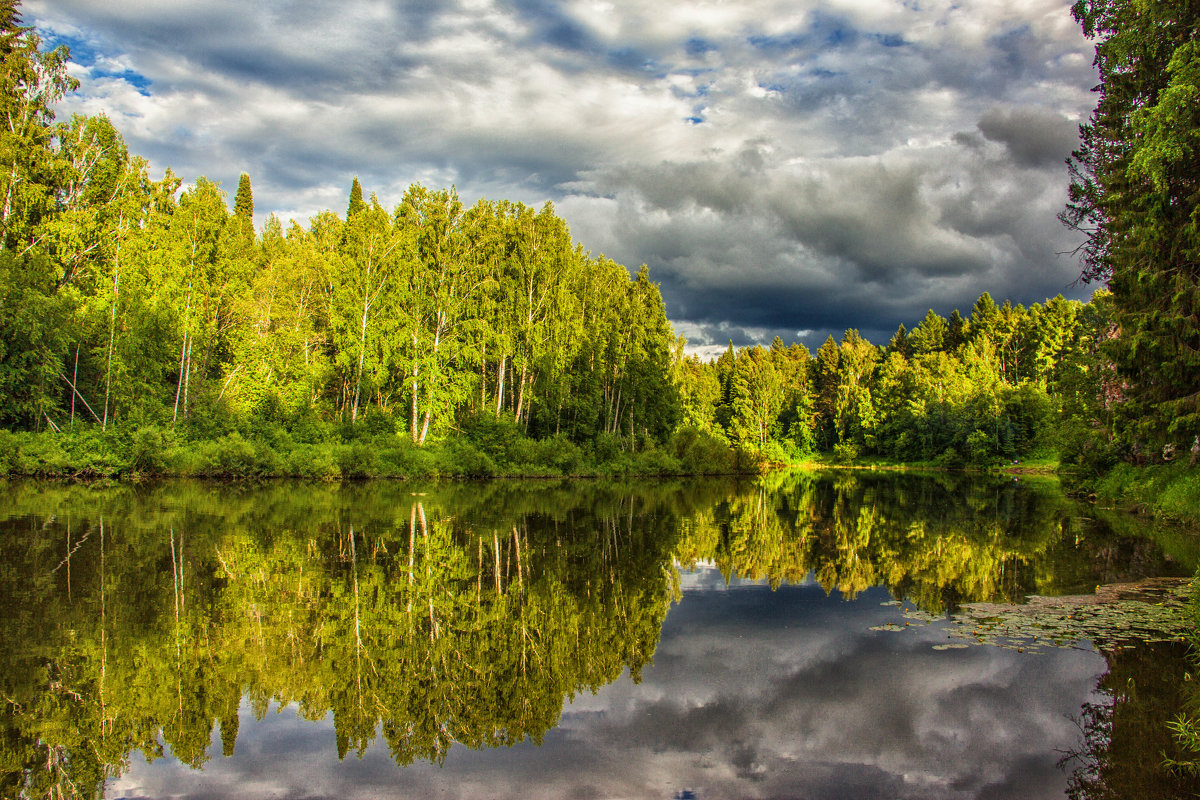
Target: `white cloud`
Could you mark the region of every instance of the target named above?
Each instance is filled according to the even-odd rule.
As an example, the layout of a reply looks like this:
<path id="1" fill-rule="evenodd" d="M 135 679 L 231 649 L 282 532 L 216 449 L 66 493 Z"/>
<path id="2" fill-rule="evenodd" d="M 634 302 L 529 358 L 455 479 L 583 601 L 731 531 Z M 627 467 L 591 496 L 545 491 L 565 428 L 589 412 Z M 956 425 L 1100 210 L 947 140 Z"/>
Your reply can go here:
<path id="1" fill-rule="evenodd" d="M 109 113 L 136 151 L 190 179 L 203 173 L 230 186 L 243 169 L 252 175 L 260 218 L 272 210 L 302 217 L 326 206 L 341 211 L 350 178 L 357 174 L 390 205 L 413 179 L 456 184 L 464 197 L 504 197 L 536 204 L 552 198 L 585 246 L 635 266 L 648 261 L 676 320 L 702 327 L 727 322 L 744 331 L 886 330 L 918 320 L 926 308 L 967 304 L 982 291 L 1028 303 L 1067 284 L 1076 267 L 1055 255 L 1074 244 L 1053 218 L 1063 199 L 1073 126 L 1093 105 L 1091 55 L 1063 0 L 882 2 L 863 0 L 708 2 L 609 0 L 469 0 L 404 4 L 354 0 L 339 4 L 336 15 L 317 2 L 243 4 L 159 1 L 100 5 L 84 0 L 27 0 L 25 15 L 53 36 L 84 44 L 81 92 L 63 103 L 62 112 Z"/>

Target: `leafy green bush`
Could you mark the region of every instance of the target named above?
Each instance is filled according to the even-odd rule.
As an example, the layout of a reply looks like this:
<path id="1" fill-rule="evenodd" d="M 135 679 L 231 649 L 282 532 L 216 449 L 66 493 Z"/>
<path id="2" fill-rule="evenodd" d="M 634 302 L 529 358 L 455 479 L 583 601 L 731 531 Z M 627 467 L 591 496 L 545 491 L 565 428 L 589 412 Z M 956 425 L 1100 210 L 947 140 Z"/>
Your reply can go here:
<path id="1" fill-rule="evenodd" d="M 25 475 L 60 475 L 69 473 L 71 464 L 69 456 L 62 444 L 62 436 L 58 434 L 25 434 L 18 453 L 16 472 Z"/>
<path id="2" fill-rule="evenodd" d="M 309 479 L 327 481 L 336 481 L 341 479 L 342 475 L 341 469 L 335 457 L 335 446 L 327 444 L 309 444 L 303 443 L 294 446 L 288 453 L 285 460 L 285 468 L 289 475 Z"/>
<path id="3" fill-rule="evenodd" d="M 440 471 L 444 473 L 464 477 L 481 478 L 493 476 L 497 474 L 496 464 L 488 454 L 480 450 L 470 441 L 463 439 L 456 439 L 447 443 L 442 452 L 442 466 Z"/>
<path id="4" fill-rule="evenodd" d="M 833 451 L 833 460 L 837 463 L 847 464 L 851 463 L 857 459 L 859 455 L 859 450 L 856 444 L 849 442 L 842 442 L 834 446 Z"/>
<path id="5" fill-rule="evenodd" d="M 584 450 L 562 434 L 541 441 L 539 445 L 541 451 L 539 462 L 555 469 L 565 475 L 579 475 L 587 471 Z"/>
<path id="6" fill-rule="evenodd" d="M 676 431 L 667 444 L 667 449 L 678 461 L 681 471 L 687 474 L 728 474 L 736 471 L 736 455 L 726 441 L 710 433 L 693 427 L 685 427 Z"/>
<path id="7" fill-rule="evenodd" d="M 949 446 L 940 454 L 933 459 L 934 463 L 938 466 L 949 468 L 961 468 L 966 464 L 962 454 L 954 446 Z"/>
<path id="8" fill-rule="evenodd" d="M 379 451 L 376 447 L 374 442 L 358 440 L 336 447 L 335 450 L 339 469 L 342 477 L 350 479 L 360 479 L 374 476 L 378 474 L 379 464 Z"/>
<path id="9" fill-rule="evenodd" d="M 476 448 L 500 463 L 513 462 L 512 450 L 515 444 L 525 438 L 513 420 L 507 417 L 498 417 L 484 412 L 471 415 L 462 422 L 461 433 Z"/>
<path id="10" fill-rule="evenodd" d="M 966 443 L 966 456 L 968 461 L 975 466 L 994 466 L 997 458 L 996 445 L 992 437 L 984 431 L 977 430 L 968 435 Z"/>
<path id="11" fill-rule="evenodd" d="M 261 477 L 281 474 L 285 466 L 284 462 L 267 443 L 246 440 L 236 431 L 211 442 L 201 442 L 196 449 L 192 470 L 197 475 L 208 477 Z"/>
<path id="12" fill-rule="evenodd" d="M 334 425 L 322 419 L 310 408 L 306 406 L 297 411 L 289 421 L 288 429 L 293 441 L 300 443 L 317 444 L 330 442 L 337 438 Z"/>
<path id="13" fill-rule="evenodd" d="M 129 454 L 127 463 L 130 470 L 137 473 L 158 474 L 166 471 L 168 466 L 167 453 L 170 442 L 170 433 L 155 425 L 135 429 L 131 435 Z"/>
<path id="14" fill-rule="evenodd" d="M 616 434 L 607 432 L 602 432 L 597 434 L 590 443 L 593 464 L 600 467 L 607 463 L 618 460 L 621 456 L 624 449 L 624 442 L 622 437 Z"/>
<path id="15" fill-rule="evenodd" d="M 20 453 L 22 442 L 22 435 L 5 430 L 0 430 L 0 474 L 8 474 L 15 473 L 20 463 Z"/>

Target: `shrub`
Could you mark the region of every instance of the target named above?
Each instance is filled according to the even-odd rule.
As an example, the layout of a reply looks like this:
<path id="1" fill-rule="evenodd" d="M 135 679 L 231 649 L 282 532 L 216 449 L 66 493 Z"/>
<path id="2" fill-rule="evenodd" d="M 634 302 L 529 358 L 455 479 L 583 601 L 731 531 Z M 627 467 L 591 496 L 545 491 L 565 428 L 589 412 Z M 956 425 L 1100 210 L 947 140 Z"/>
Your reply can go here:
<path id="1" fill-rule="evenodd" d="M 852 442 L 841 442 L 834 446 L 833 451 L 833 460 L 838 463 L 846 464 L 851 463 L 859 457 L 859 450 L 857 445 Z"/>
<path id="2" fill-rule="evenodd" d="M 371 405 L 362 412 L 354 426 L 354 438 L 373 438 L 382 435 L 394 436 L 396 432 L 396 424 L 391 412 Z"/>
<path id="3" fill-rule="evenodd" d="M 993 465 L 996 458 L 996 450 L 994 441 L 988 434 L 979 430 L 977 430 L 968 435 L 966 443 L 967 459 L 970 463 L 978 466 Z"/>
<path id="4" fill-rule="evenodd" d="M 965 463 L 962 455 L 954 446 L 948 446 L 944 451 L 933 459 L 934 463 L 938 466 L 952 468 L 961 468 Z"/>
<path id="5" fill-rule="evenodd" d="M 484 412 L 471 415 L 462 422 L 461 434 L 479 450 L 499 462 L 509 462 L 514 460 L 511 452 L 515 444 L 524 437 L 515 422 L 507 417 L 499 417 Z"/>
<path id="6" fill-rule="evenodd" d="M 0 474 L 10 474 L 16 472 L 20 463 L 21 435 L 0 429 Z"/>
<path id="7" fill-rule="evenodd" d="M 165 471 L 168 463 L 166 457 L 169 441 L 169 433 L 164 433 L 163 429 L 154 424 L 134 430 L 130 438 L 129 454 L 127 463 L 130 470 L 139 473 L 157 474 Z"/>
<path id="8" fill-rule="evenodd" d="M 476 478 L 491 477 L 497 473 L 496 465 L 490 456 L 479 449 L 471 442 L 464 439 L 455 439 L 448 443 L 442 452 L 443 456 L 443 471 L 449 474 Z"/>
<path id="9" fill-rule="evenodd" d="M 596 435 L 591 442 L 591 449 L 593 456 L 593 461 L 598 467 L 619 459 L 622 454 L 624 447 L 623 437 L 613 433 L 601 432 Z"/>
<path id="10" fill-rule="evenodd" d="M 667 449 L 678 461 L 681 471 L 687 474 L 721 474 L 736 472 L 736 457 L 734 452 L 724 440 L 708 432 L 692 427 L 685 427 L 676 431 L 667 444 Z"/>
<path id="11" fill-rule="evenodd" d="M 287 454 L 285 470 L 292 476 L 316 480 L 335 481 L 342 477 L 342 472 L 335 458 L 333 445 L 298 444 Z"/>
<path id="12" fill-rule="evenodd" d="M 28 475 L 53 475 L 64 474 L 70 471 L 70 459 L 62 444 L 62 436 L 58 434 L 45 434 L 41 435 L 25 434 L 18 453 L 16 468 L 17 473 Z"/>
<path id="13" fill-rule="evenodd" d="M 210 442 L 203 442 L 197 447 L 192 469 L 196 474 L 211 477 L 255 477 L 280 474 L 284 466 L 282 459 L 264 442 L 248 441 L 235 431 Z"/>
<path id="14" fill-rule="evenodd" d="M 378 473 L 378 451 L 373 442 L 359 440 L 336 447 L 338 466 L 342 477 L 351 479 L 371 477 Z"/>
<path id="15" fill-rule="evenodd" d="M 335 427 L 330 423 L 319 418 L 317 414 L 309 406 L 298 410 L 287 425 L 293 441 L 298 443 L 317 444 L 331 442 L 336 438 Z"/>

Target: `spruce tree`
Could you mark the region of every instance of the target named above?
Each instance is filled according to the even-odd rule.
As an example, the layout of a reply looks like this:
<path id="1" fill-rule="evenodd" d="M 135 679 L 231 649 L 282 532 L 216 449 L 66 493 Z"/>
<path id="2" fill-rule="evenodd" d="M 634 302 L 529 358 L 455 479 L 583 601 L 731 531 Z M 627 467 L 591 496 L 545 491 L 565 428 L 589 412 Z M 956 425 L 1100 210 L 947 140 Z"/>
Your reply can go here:
<path id="1" fill-rule="evenodd" d="M 363 197 L 363 193 L 359 178 L 355 176 L 352 183 L 347 211 L 347 220 L 359 213 L 366 207 Z"/>
<path id="2" fill-rule="evenodd" d="M 953 352 L 968 339 L 969 334 L 966 321 L 961 315 L 957 307 L 948 319 L 947 328 L 944 341 L 944 345 L 947 352 Z"/>
<path id="3" fill-rule="evenodd" d="M 16 46 L 16 40 L 30 29 L 23 27 L 18 7 L 20 0 L 0 0 L 0 59 L 12 52 Z"/>
<path id="4" fill-rule="evenodd" d="M 253 201 L 250 177 L 247 173 L 242 173 L 239 180 L 239 184 L 235 200 L 235 216 L 252 224 L 253 222 L 254 205 Z"/>
<path id="5" fill-rule="evenodd" d="M 1081 147 L 1072 155 L 1070 201 L 1060 219 L 1086 236 L 1080 250 L 1084 280 L 1107 281 L 1112 293 L 1116 337 L 1107 346 L 1123 387 L 1123 399 L 1116 407 L 1117 434 L 1129 447 L 1161 453 L 1167 444 L 1187 448 L 1200 432 L 1200 231 L 1200 6 L 1193 0 L 1079 0 L 1071 10 L 1087 35 L 1098 40 L 1095 62 L 1100 74 L 1099 101 L 1088 123 L 1081 126 Z"/>

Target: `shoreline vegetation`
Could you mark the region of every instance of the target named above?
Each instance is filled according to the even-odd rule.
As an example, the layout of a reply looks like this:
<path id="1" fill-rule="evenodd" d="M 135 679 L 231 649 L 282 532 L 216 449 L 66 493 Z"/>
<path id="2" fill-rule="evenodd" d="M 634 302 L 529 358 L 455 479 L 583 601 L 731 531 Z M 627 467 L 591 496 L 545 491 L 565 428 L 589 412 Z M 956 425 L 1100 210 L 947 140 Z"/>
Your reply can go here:
<path id="1" fill-rule="evenodd" d="M 36 30 L 21 24 L 17 3 L 0 4 L 0 37 L 8 54 L 0 68 L 0 148 L 15 155 L 0 184 L 9 201 L 0 214 L 0 474 L 75 478 L 165 476 L 236 479 L 282 476 L 331 481 L 373 478 L 621 476 L 744 474 L 789 464 L 947 469 L 1076 472 L 1085 494 L 1124 496 L 1167 515 L 1185 515 L 1197 493 L 1191 473 L 1178 466 L 1200 442 L 1200 414 L 1190 413 L 1200 369 L 1190 369 L 1194 330 L 1149 331 L 1142 296 L 1130 294 L 1118 249 L 1090 247 L 1083 253 L 1087 278 L 1113 279 L 1086 303 L 1057 296 L 1027 307 L 981 294 L 966 313 L 929 313 L 878 345 L 851 328 L 812 351 L 798 342 L 728 349 L 714 361 L 688 355 L 646 266 L 633 271 L 579 245 L 549 202 L 539 210 L 501 199 L 465 204 L 454 190 L 411 185 L 390 209 L 353 179 L 344 213 L 326 209 L 302 223 L 255 217 L 250 175 L 242 174 L 234 198 L 202 175 L 187 185 L 169 170 L 157 180 L 104 115 L 57 120 L 52 108 L 75 89 L 65 46 L 46 51 Z M 1072 204 L 1063 221 L 1081 227 L 1122 213 L 1103 192 L 1131 154 L 1084 147 L 1073 156 Z M 1099 34 L 1146 23 L 1145 36 L 1181 35 L 1195 26 L 1184 18 L 1168 29 L 1154 19 L 1109 22 L 1076 9 L 1076 19 Z M 1106 135 L 1136 99 L 1109 93 L 1082 134 L 1085 145 Z M 1158 340 L 1180 343 L 1171 374 L 1149 374 L 1139 354 Z M 1138 185 L 1152 194 L 1171 186 L 1151 175 Z M 1150 84 L 1176 74 L 1147 63 Z M 1133 354 L 1126 333 L 1142 337 Z"/>

